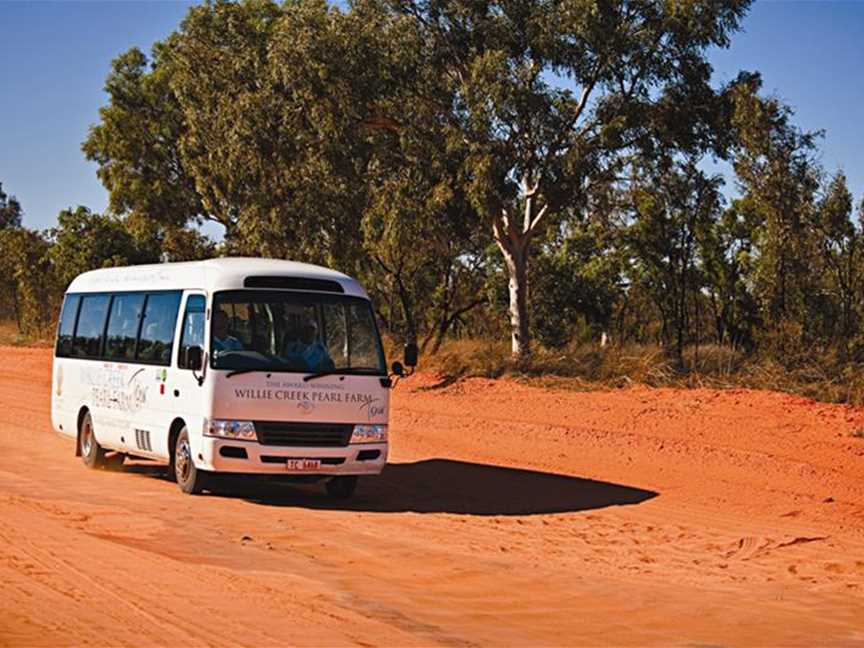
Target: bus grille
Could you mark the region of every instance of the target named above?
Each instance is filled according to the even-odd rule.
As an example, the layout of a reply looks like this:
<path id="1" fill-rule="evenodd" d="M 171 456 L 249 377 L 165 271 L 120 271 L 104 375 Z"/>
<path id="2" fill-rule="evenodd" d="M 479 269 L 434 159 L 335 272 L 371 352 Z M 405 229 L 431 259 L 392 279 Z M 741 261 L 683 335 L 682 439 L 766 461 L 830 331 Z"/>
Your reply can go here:
<path id="1" fill-rule="evenodd" d="M 348 445 L 353 431 L 353 424 L 347 424 L 263 421 L 255 421 L 254 423 L 259 443 L 264 445 L 285 446 L 332 447 L 344 447 Z"/>

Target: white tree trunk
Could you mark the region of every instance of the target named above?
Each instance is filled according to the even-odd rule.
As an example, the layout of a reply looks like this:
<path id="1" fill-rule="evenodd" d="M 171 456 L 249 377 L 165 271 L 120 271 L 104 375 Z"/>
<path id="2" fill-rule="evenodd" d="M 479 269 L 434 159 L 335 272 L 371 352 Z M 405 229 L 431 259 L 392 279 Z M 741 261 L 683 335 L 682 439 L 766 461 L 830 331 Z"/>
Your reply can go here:
<path id="1" fill-rule="evenodd" d="M 492 221 L 494 237 L 504 257 L 509 276 L 509 310 L 511 333 L 511 347 L 513 358 L 520 359 L 530 355 L 531 345 L 528 309 L 528 264 L 530 244 L 533 235 L 546 215 L 548 204 L 537 209 L 536 198 L 538 186 L 536 182 L 532 184 L 527 176 L 522 180 L 522 189 L 524 193 L 524 204 L 521 224 L 516 223 L 513 213 L 504 208 Z"/>
<path id="2" fill-rule="evenodd" d="M 503 245 L 499 242 L 509 275 L 509 312 L 511 332 L 511 350 L 514 358 L 524 358 L 530 353 L 530 333 L 528 311 L 527 241 L 519 241 L 517 245 Z"/>

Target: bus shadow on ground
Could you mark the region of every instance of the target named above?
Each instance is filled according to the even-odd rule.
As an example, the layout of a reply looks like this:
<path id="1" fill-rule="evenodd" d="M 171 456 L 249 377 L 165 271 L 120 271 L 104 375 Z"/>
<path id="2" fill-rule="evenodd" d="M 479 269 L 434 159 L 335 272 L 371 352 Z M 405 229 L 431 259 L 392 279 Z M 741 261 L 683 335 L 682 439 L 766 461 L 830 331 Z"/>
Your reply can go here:
<path id="1" fill-rule="evenodd" d="M 322 484 L 302 486 L 265 479 L 220 478 L 214 486 L 211 496 L 240 498 L 259 505 L 385 513 L 392 512 L 443 513 L 488 516 L 511 515 L 515 516 L 575 512 L 638 504 L 658 496 L 657 492 L 607 482 L 536 471 L 444 459 L 430 459 L 416 462 L 388 464 L 381 476 L 361 478 L 355 497 L 348 500 L 335 500 L 326 495 Z"/>

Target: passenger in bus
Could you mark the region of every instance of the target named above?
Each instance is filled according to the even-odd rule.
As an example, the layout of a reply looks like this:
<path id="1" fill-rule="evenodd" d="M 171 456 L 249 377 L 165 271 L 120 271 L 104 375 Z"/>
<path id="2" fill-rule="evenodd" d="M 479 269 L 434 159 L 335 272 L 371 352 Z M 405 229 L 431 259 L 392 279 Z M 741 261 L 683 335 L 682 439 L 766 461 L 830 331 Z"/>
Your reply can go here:
<path id="1" fill-rule="evenodd" d="M 327 348 L 319 338 L 317 322 L 313 319 L 308 319 L 299 330 L 299 338 L 290 343 L 286 346 L 285 353 L 292 361 L 298 361 L 311 371 L 324 371 L 333 369 L 335 366 L 330 356 Z"/>
<path id="2" fill-rule="evenodd" d="M 225 311 L 219 309 L 214 311 L 212 324 L 213 342 L 213 347 L 214 351 L 238 351 L 245 350 L 242 342 L 229 333 L 229 317 Z"/>

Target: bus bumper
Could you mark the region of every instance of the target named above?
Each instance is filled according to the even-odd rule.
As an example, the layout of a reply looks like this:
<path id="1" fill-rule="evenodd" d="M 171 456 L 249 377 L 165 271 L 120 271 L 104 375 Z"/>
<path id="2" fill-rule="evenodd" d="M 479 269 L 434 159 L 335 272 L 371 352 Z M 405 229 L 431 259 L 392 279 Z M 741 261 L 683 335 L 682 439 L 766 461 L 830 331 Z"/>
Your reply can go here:
<path id="1" fill-rule="evenodd" d="M 253 441 L 241 441 L 202 437 L 200 451 L 196 459 L 196 466 L 200 469 L 214 472 L 260 474 L 319 475 L 329 476 L 346 475 L 377 475 L 382 471 L 387 461 L 388 443 L 375 443 L 355 444 L 342 447 L 294 447 L 262 445 Z"/>

